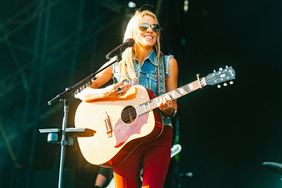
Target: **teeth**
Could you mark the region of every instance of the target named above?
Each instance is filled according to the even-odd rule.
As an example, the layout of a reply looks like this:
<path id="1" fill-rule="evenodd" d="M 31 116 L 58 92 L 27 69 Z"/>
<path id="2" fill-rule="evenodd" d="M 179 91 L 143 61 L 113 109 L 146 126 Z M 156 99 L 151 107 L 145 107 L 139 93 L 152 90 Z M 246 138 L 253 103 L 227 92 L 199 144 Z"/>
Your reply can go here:
<path id="1" fill-rule="evenodd" d="M 145 38 L 150 39 L 154 38 L 151 36 L 145 36 Z"/>

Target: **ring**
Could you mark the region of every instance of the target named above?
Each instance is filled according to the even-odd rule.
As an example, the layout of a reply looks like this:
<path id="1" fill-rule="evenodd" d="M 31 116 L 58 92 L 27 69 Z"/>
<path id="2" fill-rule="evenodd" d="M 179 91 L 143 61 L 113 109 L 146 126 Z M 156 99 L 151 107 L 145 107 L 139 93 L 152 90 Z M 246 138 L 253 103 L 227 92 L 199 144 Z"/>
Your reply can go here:
<path id="1" fill-rule="evenodd" d="M 118 89 L 117 87 L 118 95 L 121 95 L 123 92 L 121 88 L 119 86 Z"/>

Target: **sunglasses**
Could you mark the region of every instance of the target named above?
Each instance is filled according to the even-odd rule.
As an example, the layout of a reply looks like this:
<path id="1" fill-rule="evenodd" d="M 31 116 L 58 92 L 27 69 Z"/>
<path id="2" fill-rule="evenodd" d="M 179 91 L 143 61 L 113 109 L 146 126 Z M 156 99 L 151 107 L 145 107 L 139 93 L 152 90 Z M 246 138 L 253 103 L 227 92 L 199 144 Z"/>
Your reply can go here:
<path id="1" fill-rule="evenodd" d="M 143 32 L 146 31 L 148 31 L 146 30 L 150 27 L 155 33 L 159 33 L 160 29 L 160 28 L 159 24 L 155 24 L 141 23 L 139 26 L 139 30 Z"/>

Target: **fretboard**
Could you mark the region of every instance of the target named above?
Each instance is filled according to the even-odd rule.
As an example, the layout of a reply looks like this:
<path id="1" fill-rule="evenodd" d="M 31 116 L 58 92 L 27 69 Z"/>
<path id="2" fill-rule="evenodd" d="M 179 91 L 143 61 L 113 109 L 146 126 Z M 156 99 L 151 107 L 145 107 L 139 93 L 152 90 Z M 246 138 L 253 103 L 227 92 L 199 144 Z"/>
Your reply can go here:
<path id="1" fill-rule="evenodd" d="M 203 81 L 202 85 L 201 82 L 198 80 L 195 81 L 183 86 L 178 88 L 174 90 L 172 90 L 162 95 L 152 99 L 151 100 L 136 107 L 137 114 L 140 115 L 141 115 L 155 109 L 159 107 L 159 105 L 158 105 L 162 99 L 163 98 L 167 95 L 168 95 L 174 100 L 179 98 L 196 90 L 205 86 L 205 81 L 202 77 L 201 81 Z"/>

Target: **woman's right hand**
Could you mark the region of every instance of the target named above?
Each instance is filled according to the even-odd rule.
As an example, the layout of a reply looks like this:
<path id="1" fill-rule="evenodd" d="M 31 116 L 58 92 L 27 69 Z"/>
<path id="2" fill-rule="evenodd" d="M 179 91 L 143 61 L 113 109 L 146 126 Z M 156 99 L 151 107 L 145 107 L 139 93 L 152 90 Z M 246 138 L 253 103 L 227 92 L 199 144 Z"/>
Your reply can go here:
<path id="1" fill-rule="evenodd" d="M 99 99 L 116 97 L 124 95 L 128 90 L 130 88 L 130 84 L 125 84 L 123 81 L 116 84 L 113 84 L 104 88 L 99 89 L 95 89 L 90 87 L 88 87 L 83 90 L 75 95 L 75 97 L 83 101 L 85 101 L 87 102 Z"/>
<path id="2" fill-rule="evenodd" d="M 113 84 L 104 88 L 105 92 L 105 97 L 115 97 L 124 95 L 128 90 L 129 89 L 131 85 L 129 84 L 125 84 L 125 82 L 123 81 L 120 82 L 116 84 Z"/>

